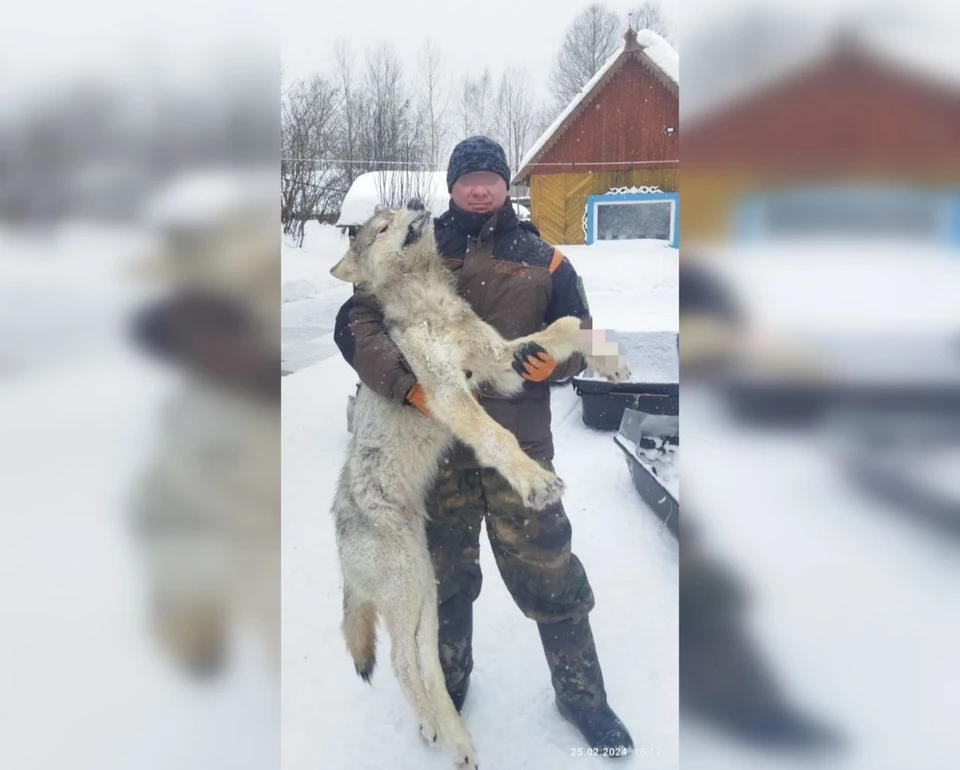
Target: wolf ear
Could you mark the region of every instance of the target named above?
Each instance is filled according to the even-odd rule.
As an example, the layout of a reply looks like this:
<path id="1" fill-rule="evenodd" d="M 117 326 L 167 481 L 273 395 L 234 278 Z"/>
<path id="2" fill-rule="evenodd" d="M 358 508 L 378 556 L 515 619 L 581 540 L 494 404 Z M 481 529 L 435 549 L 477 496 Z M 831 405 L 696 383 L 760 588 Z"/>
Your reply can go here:
<path id="1" fill-rule="evenodd" d="M 385 212 L 389 210 L 389 208 L 387 205 L 380 203 L 375 206 L 374 215 L 378 215 Z"/>

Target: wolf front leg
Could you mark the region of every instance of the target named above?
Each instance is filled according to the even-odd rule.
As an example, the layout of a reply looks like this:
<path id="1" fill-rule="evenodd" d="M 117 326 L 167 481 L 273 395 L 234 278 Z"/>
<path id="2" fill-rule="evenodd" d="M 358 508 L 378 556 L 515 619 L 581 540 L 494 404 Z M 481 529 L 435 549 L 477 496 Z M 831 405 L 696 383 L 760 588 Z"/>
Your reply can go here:
<path id="1" fill-rule="evenodd" d="M 523 339 L 538 344 L 559 362 L 578 352 L 583 355 L 592 369 L 612 382 L 621 382 L 629 379 L 631 374 L 627 363 L 619 354 L 619 345 L 614 341 L 607 341 L 603 331 L 589 328 L 581 328 L 581 319 L 570 316 L 559 319 L 542 331 Z"/>
<path id="2" fill-rule="evenodd" d="M 436 418 L 448 426 L 453 434 L 474 451 L 481 465 L 496 469 L 517 492 L 529 507 L 541 509 L 558 501 L 562 496 L 563 482 L 551 472 L 546 470 L 524 453 L 514 435 L 494 421 L 473 398 L 465 382 L 455 389 L 446 388 L 440 383 L 421 382 L 427 397 L 427 406 Z"/>
<path id="3" fill-rule="evenodd" d="M 592 351 L 585 350 L 581 335 L 581 319 L 571 316 L 567 316 L 558 319 L 541 331 L 513 341 L 515 350 L 521 348 L 525 343 L 532 342 L 542 346 L 556 361 L 563 361 L 579 352 L 588 354 Z"/>
<path id="4" fill-rule="evenodd" d="M 621 382 L 630 378 L 629 367 L 619 354 L 617 343 L 604 341 L 601 332 L 589 329 L 581 329 L 581 320 L 570 315 L 559 319 L 540 332 L 504 342 L 495 358 L 493 365 L 479 366 L 482 381 L 488 382 L 507 395 L 519 392 L 523 386 L 524 380 L 515 369 L 515 358 L 535 346 L 533 350 L 542 349 L 559 363 L 578 353 L 583 355 L 592 369 L 613 382 Z"/>
<path id="5" fill-rule="evenodd" d="M 525 382 L 515 368 L 515 360 L 525 349 L 542 350 L 561 363 L 581 351 L 580 318 L 566 317 L 558 320 L 542 331 L 512 340 L 505 340 L 492 328 L 486 327 L 482 344 L 467 348 L 468 354 L 466 365 L 473 373 L 477 382 L 488 384 L 507 396 L 515 395 L 522 390 Z"/>

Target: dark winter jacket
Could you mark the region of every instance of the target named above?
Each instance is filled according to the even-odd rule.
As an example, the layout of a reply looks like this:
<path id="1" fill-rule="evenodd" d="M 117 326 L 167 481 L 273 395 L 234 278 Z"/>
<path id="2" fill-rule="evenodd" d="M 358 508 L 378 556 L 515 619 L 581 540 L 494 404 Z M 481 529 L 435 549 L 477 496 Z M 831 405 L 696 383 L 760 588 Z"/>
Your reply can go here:
<path id="1" fill-rule="evenodd" d="M 583 285 L 571 263 L 561 253 L 541 239 L 533 224 L 518 222 L 509 198 L 504 206 L 492 214 L 481 215 L 461 210 L 451 202 L 448 211 L 434 221 L 435 240 L 446 265 L 457 277 L 457 289 L 478 315 L 509 339 L 534 333 L 562 316 L 588 317 L 589 311 Z M 374 300 L 358 291 L 339 311 L 334 337 L 344 357 L 357 372 L 363 383 L 383 396 L 400 404 L 417 380 L 389 337 Z M 553 459 L 549 383 L 534 384 L 509 401 L 490 389 L 480 390 L 480 403 L 492 418 L 515 434 L 524 450 L 534 459 Z M 583 370 L 586 364 L 579 354 L 558 366 L 549 379 L 561 381 Z M 450 461 L 454 466 L 469 467 L 477 464 L 472 452 L 458 445 Z"/>

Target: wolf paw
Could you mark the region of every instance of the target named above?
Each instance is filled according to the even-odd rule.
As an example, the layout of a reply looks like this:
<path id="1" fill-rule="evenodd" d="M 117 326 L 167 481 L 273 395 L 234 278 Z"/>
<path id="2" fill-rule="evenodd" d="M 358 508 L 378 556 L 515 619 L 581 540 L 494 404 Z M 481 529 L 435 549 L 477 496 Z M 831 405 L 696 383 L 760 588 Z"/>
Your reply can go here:
<path id="1" fill-rule="evenodd" d="M 564 490 L 564 482 L 558 477 L 554 476 L 551 480 L 546 483 L 543 487 L 534 490 L 527 496 L 527 504 L 534 509 L 541 510 L 560 501 Z"/>
<path id="2" fill-rule="evenodd" d="M 475 751 L 471 745 L 463 748 L 452 756 L 456 757 L 454 765 L 458 768 L 464 768 L 467 770 L 478 770 L 479 766 L 479 762 Z"/>
<path id="3" fill-rule="evenodd" d="M 561 499 L 564 489 L 564 484 L 562 480 L 551 472 L 542 468 L 531 460 L 533 468 L 524 477 L 518 486 L 518 490 L 526 506 L 539 510 L 547 507 L 557 502 Z"/>
<path id="4" fill-rule="evenodd" d="M 421 723 L 419 727 L 420 734 L 427 743 L 432 744 L 436 744 L 439 733 L 436 726 L 424 723 Z"/>
<path id="5" fill-rule="evenodd" d="M 449 721 L 441 721 L 442 734 L 439 742 L 453 760 L 456 767 L 471 770 L 476 770 L 478 766 L 477 752 L 473 744 L 471 736 L 459 716 L 454 710 L 451 715 L 453 719 Z"/>
<path id="6" fill-rule="evenodd" d="M 631 371 L 626 361 L 621 356 L 611 357 L 606 357 L 589 358 L 588 363 L 594 371 L 606 378 L 609 382 L 618 383 L 628 381 L 631 376 Z"/>
<path id="7" fill-rule="evenodd" d="M 605 374 L 608 380 L 614 383 L 619 383 L 629 381 L 632 374 L 630 369 L 626 362 L 621 360 L 618 365 L 612 371 Z"/>

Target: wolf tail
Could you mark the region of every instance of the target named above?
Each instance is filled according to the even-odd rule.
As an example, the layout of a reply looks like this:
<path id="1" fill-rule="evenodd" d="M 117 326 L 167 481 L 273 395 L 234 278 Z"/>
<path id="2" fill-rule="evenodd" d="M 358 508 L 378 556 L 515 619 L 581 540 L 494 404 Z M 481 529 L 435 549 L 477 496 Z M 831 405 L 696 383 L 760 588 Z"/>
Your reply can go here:
<path id="1" fill-rule="evenodd" d="M 341 627 L 350 653 L 353 659 L 357 673 L 364 681 L 369 682 L 375 665 L 377 609 L 373 603 L 359 601 L 345 585 L 343 599 L 344 615 Z"/>

